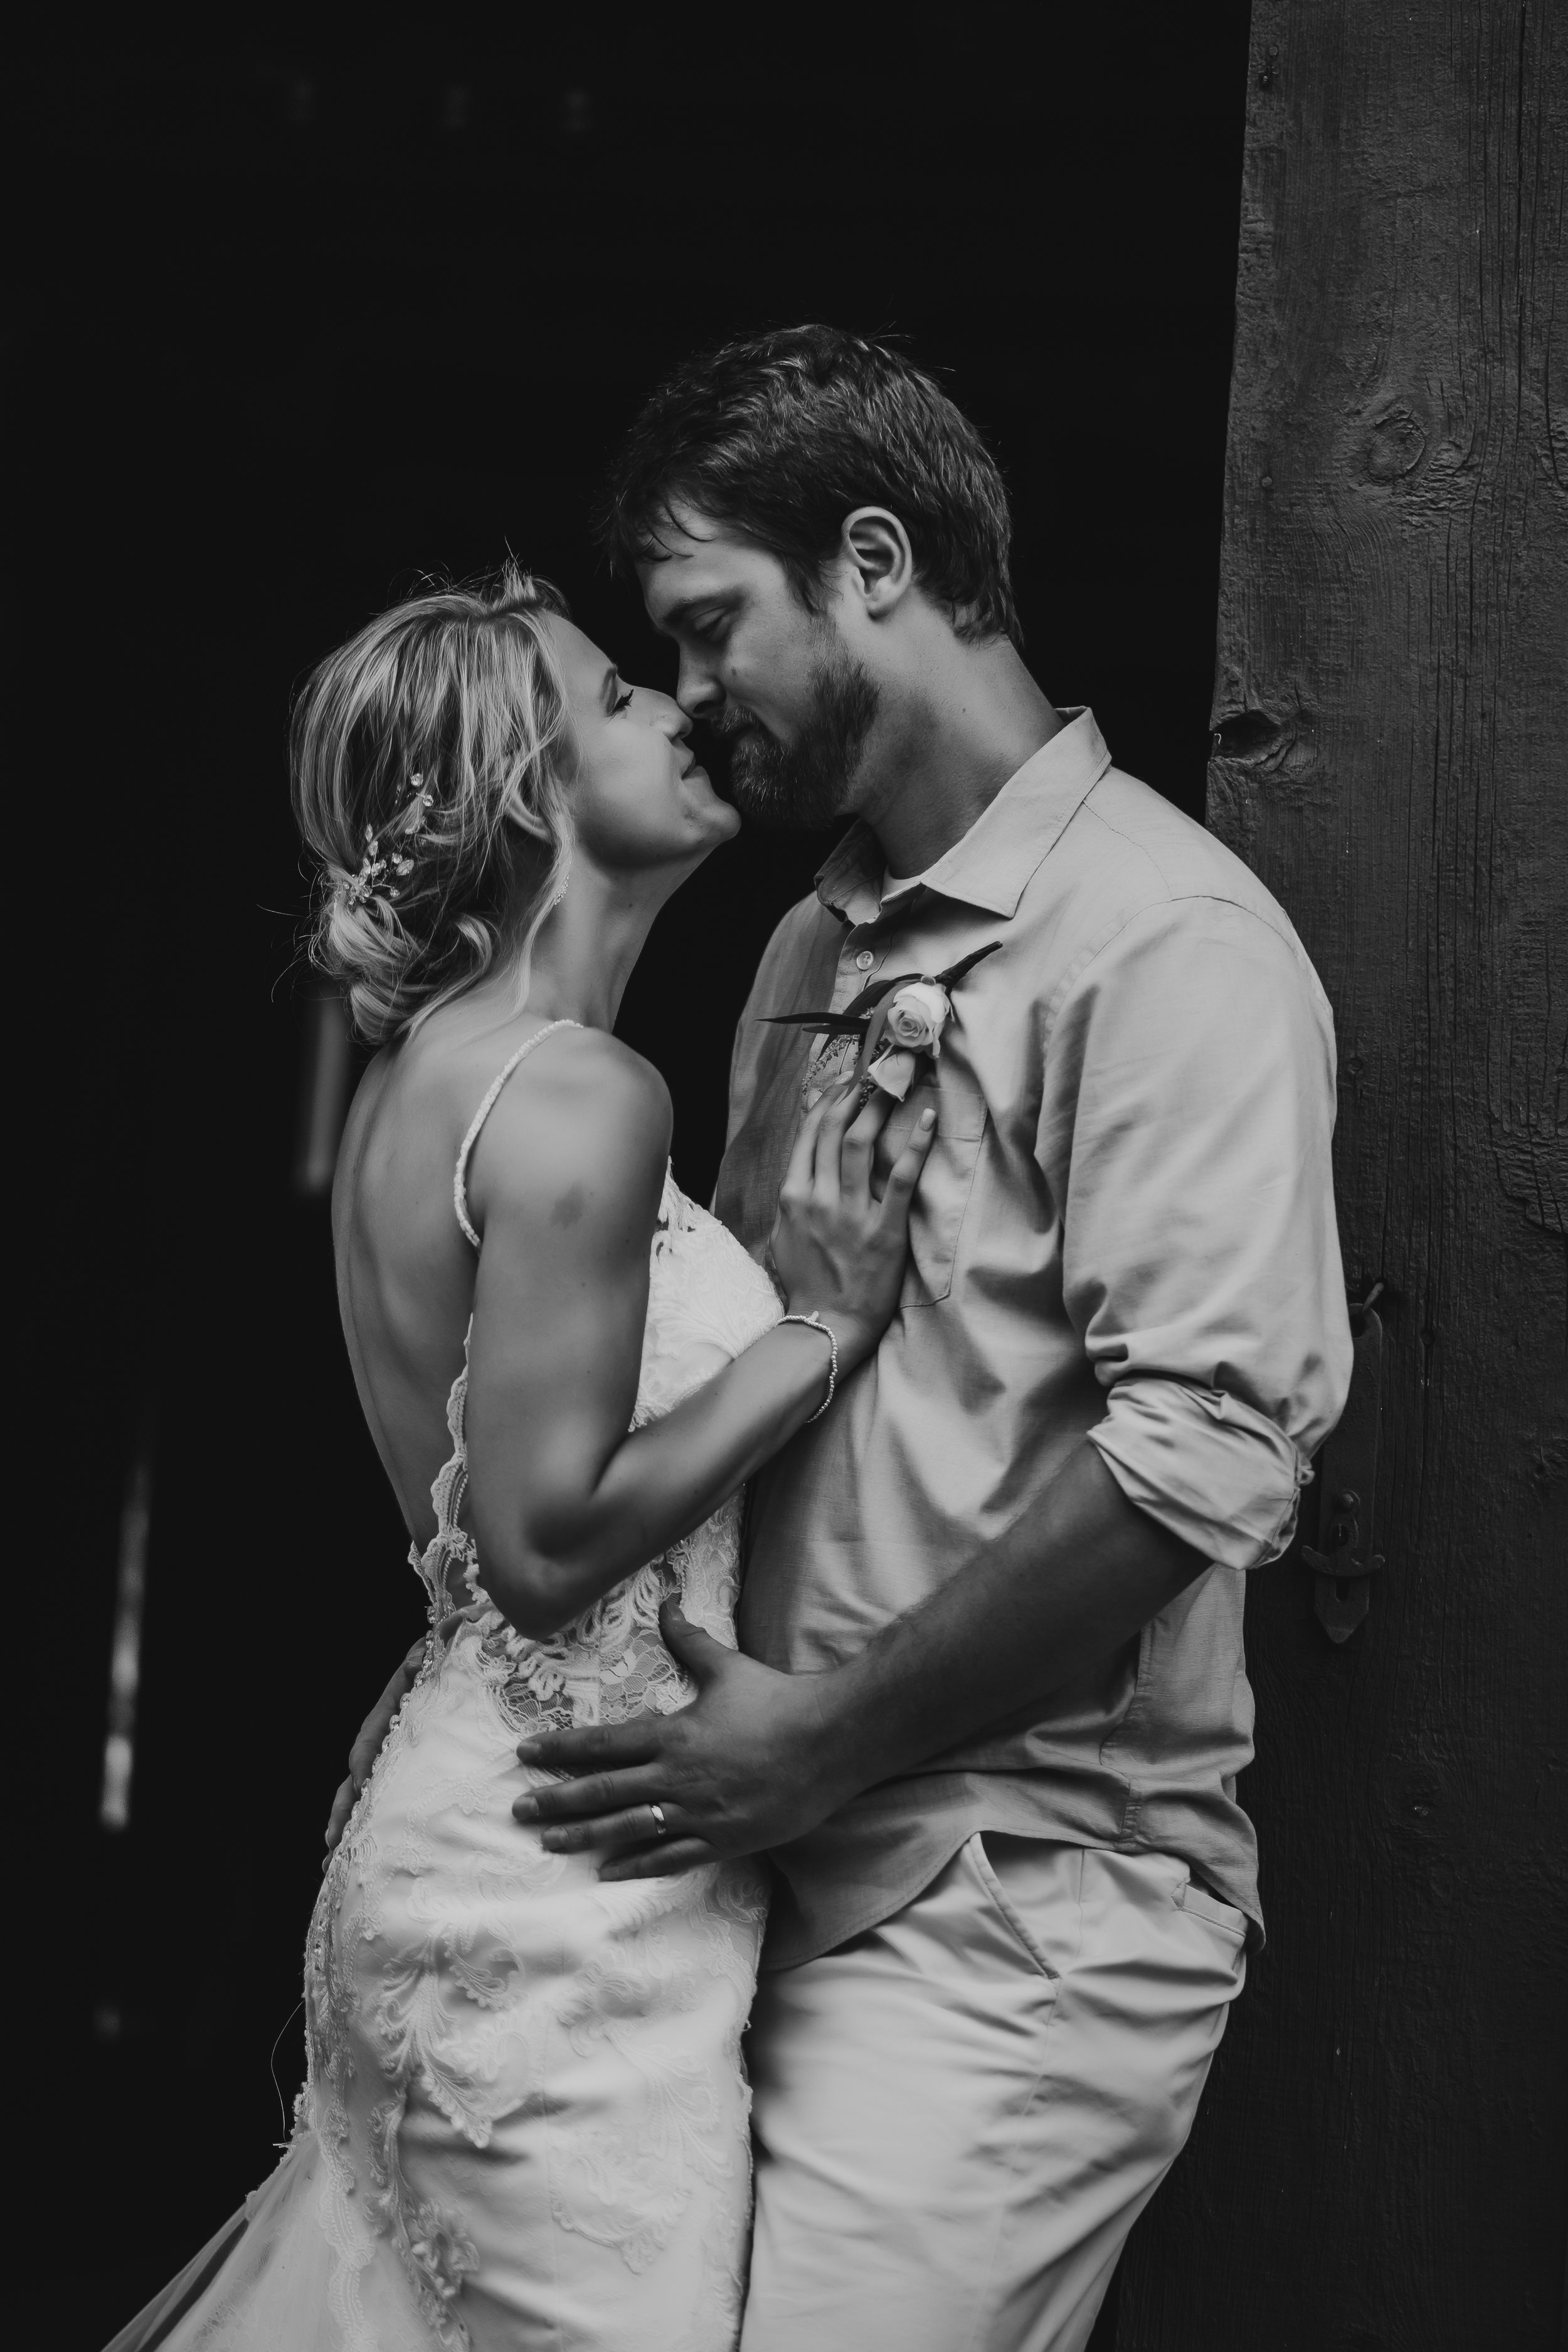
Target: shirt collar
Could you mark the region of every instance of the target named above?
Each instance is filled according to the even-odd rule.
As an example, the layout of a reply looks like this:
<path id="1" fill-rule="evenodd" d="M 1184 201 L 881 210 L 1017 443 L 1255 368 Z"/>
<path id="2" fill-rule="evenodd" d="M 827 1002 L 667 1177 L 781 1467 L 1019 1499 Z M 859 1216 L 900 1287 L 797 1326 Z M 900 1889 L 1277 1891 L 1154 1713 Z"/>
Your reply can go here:
<path id="1" fill-rule="evenodd" d="M 1064 709 L 1065 725 L 1014 773 L 966 833 L 924 873 L 906 879 L 885 903 L 899 907 L 918 886 L 1011 919 L 1025 888 L 1084 798 L 1111 764 L 1110 755 L 1089 709 Z M 817 897 L 825 907 L 857 925 L 873 920 L 882 905 L 883 856 L 870 827 L 857 821 L 816 875 Z"/>

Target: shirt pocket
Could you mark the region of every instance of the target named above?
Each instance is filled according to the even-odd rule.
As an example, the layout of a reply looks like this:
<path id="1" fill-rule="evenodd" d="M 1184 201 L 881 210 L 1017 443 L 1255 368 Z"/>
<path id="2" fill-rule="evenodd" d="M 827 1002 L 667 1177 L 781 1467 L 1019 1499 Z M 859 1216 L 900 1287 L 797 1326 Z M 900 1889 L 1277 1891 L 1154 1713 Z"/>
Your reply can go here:
<path id="1" fill-rule="evenodd" d="M 974 1183 L 988 1118 L 984 1098 L 970 1081 L 943 1075 L 938 1067 L 938 1129 L 918 1184 L 910 1212 L 910 1263 L 900 1296 L 900 1307 L 906 1309 L 937 1304 L 950 1295 L 960 1237 Z"/>

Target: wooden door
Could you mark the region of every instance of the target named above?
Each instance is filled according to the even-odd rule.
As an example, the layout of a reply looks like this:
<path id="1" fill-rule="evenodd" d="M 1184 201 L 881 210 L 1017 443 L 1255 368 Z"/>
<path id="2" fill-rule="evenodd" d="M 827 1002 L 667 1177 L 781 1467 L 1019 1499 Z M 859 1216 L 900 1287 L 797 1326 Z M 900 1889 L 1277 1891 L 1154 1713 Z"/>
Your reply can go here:
<path id="1" fill-rule="evenodd" d="M 1382 1282 L 1381 1435 L 1365 1620 L 1341 1643 L 1328 1638 L 1299 1551 L 1251 1582 L 1247 1626 L 1260 1753 L 1242 1791 L 1259 1825 L 1270 1940 L 1231 2025 L 1191 2147 L 1131 2243 L 1120 2286 L 1119 2352 L 1543 2352 L 1560 2343 L 1568 2194 L 1563 1765 L 1568 1723 L 1568 1529 L 1565 1526 L 1563 1039 L 1568 1027 L 1568 324 L 1566 8 L 1542 0 L 1258 0 L 1252 43 L 1208 820 L 1260 873 L 1296 919 L 1336 1009 L 1342 1076 L 1336 1161 L 1347 1276 L 1362 1293 Z"/>

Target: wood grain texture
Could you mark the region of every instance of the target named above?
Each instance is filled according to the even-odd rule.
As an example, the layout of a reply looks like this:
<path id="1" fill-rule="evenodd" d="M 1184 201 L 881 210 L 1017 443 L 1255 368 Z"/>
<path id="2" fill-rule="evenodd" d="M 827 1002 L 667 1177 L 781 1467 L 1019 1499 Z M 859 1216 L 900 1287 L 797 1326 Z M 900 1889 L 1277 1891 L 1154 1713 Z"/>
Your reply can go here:
<path id="1" fill-rule="evenodd" d="M 1568 1727 L 1563 1065 L 1568 1005 L 1568 297 L 1563 281 L 1568 9 L 1527 0 L 1260 0 L 1254 12 L 1209 814 L 1296 919 L 1335 1006 L 1342 1063 L 1337 1171 L 1349 1278 L 1387 1283 L 1382 1463 L 1373 1543 L 1387 1558 L 1365 1624 L 1337 1650 L 1311 1615 L 1311 1580 L 1293 1556 L 1252 1582 L 1247 1641 L 1259 1706 L 1259 1757 L 1241 1791 L 1259 1825 L 1270 1936 L 1222 2051 L 1191 2147 L 1131 2242 L 1121 2283 L 1119 2352 L 1545 2352 L 1560 2344 L 1568 2189 L 1564 1760 Z"/>

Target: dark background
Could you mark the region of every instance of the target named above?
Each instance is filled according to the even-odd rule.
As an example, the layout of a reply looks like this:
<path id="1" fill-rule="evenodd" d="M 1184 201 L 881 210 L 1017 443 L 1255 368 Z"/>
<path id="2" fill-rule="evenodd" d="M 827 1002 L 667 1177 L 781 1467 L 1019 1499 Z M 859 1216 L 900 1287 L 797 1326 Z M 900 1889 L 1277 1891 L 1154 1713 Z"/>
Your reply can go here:
<path id="1" fill-rule="evenodd" d="M 337 1328 L 325 1204 L 290 1194 L 303 1013 L 294 946 L 303 887 L 286 797 L 289 698 L 313 659 L 426 572 L 475 572 L 511 551 L 554 579 L 632 677 L 669 684 L 672 662 L 590 552 L 585 520 L 607 453 L 659 372 L 699 341 L 810 316 L 901 336 L 989 435 L 1016 501 L 1017 586 L 1032 666 L 1054 699 L 1092 703 L 1119 761 L 1198 814 L 1206 751 L 1246 67 L 1246 5 L 1103 9 L 932 7 L 734 16 L 599 9 L 570 35 L 517 11 L 503 33 L 210 29 L 175 41 L 137 23 L 109 46 L 63 39 L 32 72 L 32 153 L 17 219 L 27 271 L 14 410 L 26 530 L 12 632 L 10 854 L 38 931 L 17 962 L 44 1054 L 15 1153 L 28 1206 L 16 1222 L 28 1399 L 16 1439 L 33 1501 L 21 1699 L 38 1710 L 26 1811 L 50 1887 L 42 2001 L 38 2224 L 19 2253 L 57 2344 L 91 2352 L 269 2168 L 283 2115 L 300 2074 L 297 1979 L 327 1808 L 353 1729 L 422 1616 L 404 1533 L 361 1429 Z M 821 841 L 751 835 L 718 856 L 664 916 L 628 994 L 621 1029 L 672 1081 L 680 1180 L 706 1198 L 718 1163 L 728 1038 L 763 940 L 820 862 Z M 96 1827 L 119 1519 L 129 1464 L 150 1427 L 155 1484 L 132 1825 L 115 1837 Z"/>

